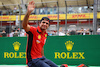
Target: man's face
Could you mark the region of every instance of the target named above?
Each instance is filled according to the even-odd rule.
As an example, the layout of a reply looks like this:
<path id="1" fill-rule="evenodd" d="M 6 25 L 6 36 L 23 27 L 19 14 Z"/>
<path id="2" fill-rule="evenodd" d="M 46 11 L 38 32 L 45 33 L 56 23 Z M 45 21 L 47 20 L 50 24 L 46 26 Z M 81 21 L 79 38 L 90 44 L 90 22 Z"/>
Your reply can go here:
<path id="1" fill-rule="evenodd" d="M 49 26 L 49 21 L 44 20 L 43 19 L 39 25 L 42 30 L 46 30 Z"/>

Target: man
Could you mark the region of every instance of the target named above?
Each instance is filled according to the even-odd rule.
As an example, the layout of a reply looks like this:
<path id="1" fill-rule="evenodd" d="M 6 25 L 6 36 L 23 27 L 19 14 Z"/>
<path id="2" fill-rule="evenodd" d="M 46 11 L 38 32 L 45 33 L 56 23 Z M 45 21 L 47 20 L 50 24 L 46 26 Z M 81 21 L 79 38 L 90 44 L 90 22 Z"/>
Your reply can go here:
<path id="1" fill-rule="evenodd" d="M 2 37 L 6 37 L 7 35 L 4 29 L 2 32 Z"/>
<path id="2" fill-rule="evenodd" d="M 31 1 L 31 3 L 30 1 L 27 9 L 27 12 L 22 23 L 22 25 L 25 30 L 28 34 L 29 36 L 28 37 L 28 41 L 26 51 L 26 55 L 27 55 L 26 59 L 26 63 L 27 63 L 29 67 L 58 67 L 56 64 L 49 60 L 44 57 L 44 51 L 43 47 L 45 43 L 47 35 L 46 31 L 49 26 L 50 22 L 50 19 L 46 17 L 44 17 L 40 20 L 42 21 L 40 22 L 38 27 L 36 28 L 37 27 L 33 27 L 29 25 L 28 24 L 28 19 L 31 13 L 35 8 L 35 7 L 34 3 L 35 5 L 34 1 Z"/>

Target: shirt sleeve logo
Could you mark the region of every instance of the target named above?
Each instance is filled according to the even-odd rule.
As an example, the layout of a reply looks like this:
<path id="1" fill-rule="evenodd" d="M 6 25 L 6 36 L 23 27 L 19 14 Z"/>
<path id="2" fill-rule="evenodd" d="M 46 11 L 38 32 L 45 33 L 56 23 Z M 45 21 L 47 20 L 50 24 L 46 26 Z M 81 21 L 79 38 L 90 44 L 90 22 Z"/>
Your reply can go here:
<path id="1" fill-rule="evenodd" d="M 47 34 L 45 34 L 45 37 L 47 37 Z"/>

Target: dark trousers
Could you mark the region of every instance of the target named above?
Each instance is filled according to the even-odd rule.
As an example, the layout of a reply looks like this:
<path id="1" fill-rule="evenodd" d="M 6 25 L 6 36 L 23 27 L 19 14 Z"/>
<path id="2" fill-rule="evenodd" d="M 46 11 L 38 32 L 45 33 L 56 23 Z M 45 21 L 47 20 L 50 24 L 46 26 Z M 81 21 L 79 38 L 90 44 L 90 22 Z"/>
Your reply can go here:
<path id="1" fill-rule="evenodd" d="M 46 59 L 45 57 L 41 57 L 43 58 L 32 59 L 32 61 L 28 63 L 28 66 L 31 67 L 58 67 L 55 63 L 50 60 Z"/>

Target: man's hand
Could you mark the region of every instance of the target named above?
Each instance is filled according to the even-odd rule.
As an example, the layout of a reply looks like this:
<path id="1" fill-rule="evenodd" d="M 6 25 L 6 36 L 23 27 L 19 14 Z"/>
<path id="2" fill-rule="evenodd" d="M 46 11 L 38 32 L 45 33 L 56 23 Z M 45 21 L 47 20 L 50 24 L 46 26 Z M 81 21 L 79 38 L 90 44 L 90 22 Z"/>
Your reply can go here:
<path id="1" fill-rule="evenodd" d="M 30 2 L 29 3 L 27 9 L 28 13 L 31 14 L 31 13 L 35 8 L 35 3 L 36 2 L 32 1 Z"/>

